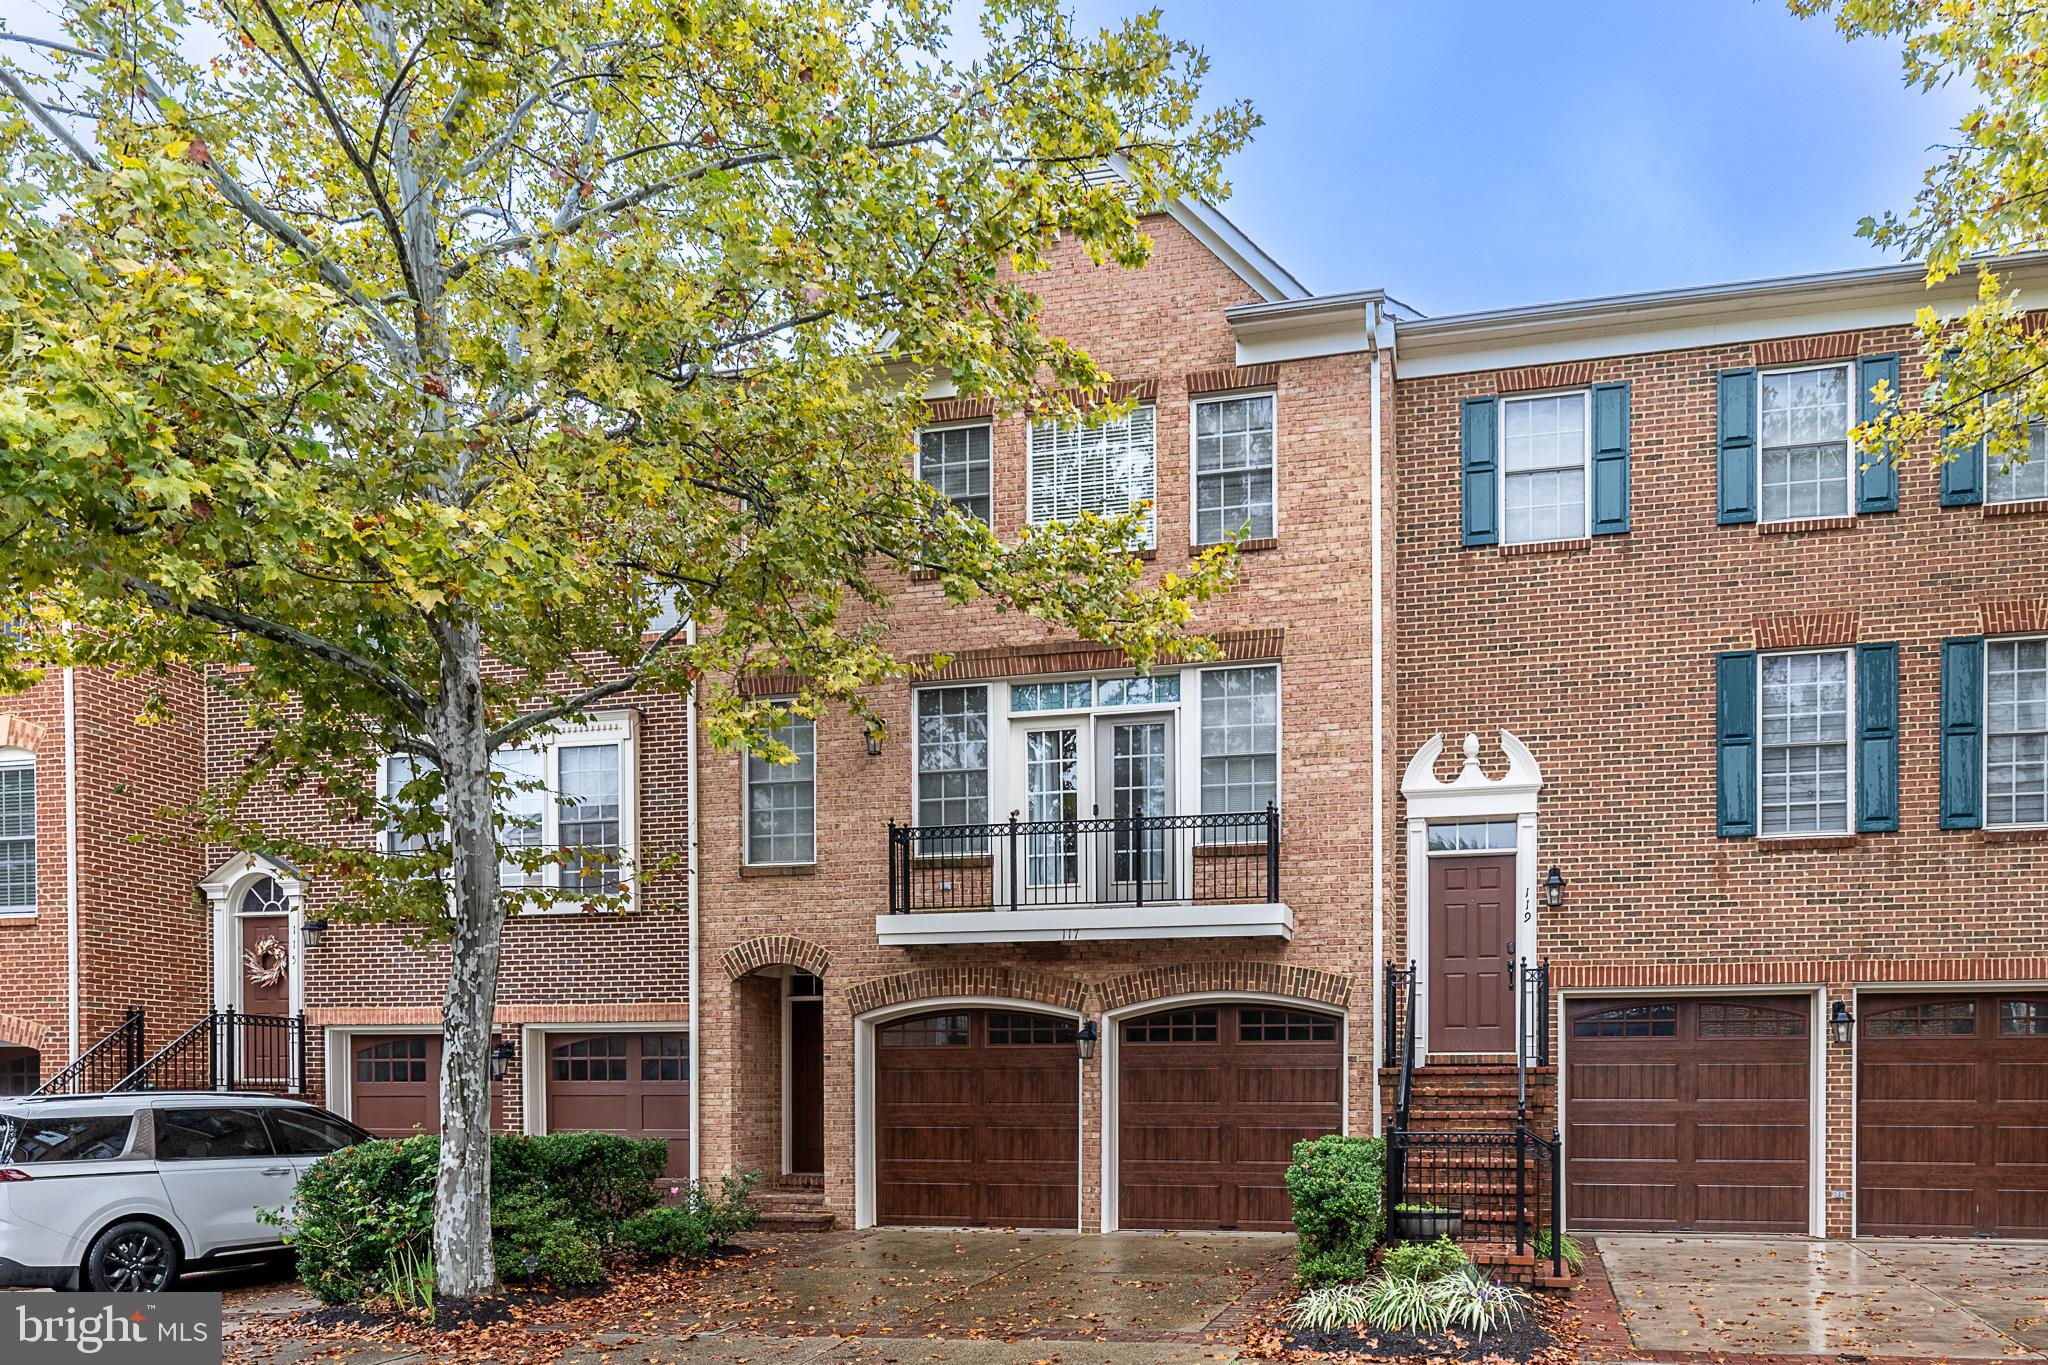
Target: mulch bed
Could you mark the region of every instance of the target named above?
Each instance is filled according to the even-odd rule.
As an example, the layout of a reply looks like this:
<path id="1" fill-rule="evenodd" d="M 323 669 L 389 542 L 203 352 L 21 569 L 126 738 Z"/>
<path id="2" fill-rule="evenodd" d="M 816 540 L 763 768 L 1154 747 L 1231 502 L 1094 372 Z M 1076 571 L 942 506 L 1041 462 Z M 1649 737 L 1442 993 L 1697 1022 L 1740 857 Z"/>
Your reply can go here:
<path id="1" fill-rule="evenodd" d="M 1556 1339 L 1541 1321 L 1542 1313 L 1533 1313 L 1516 1326 L 1476 1340 L 1455 1332 L 1420 1335 L 1401 1332 L 1342 1329 L 1332 1332 L 1294 1332 L 1285 1341 L 1290 1352 L 1307 1352 L 1313 1355 L 1398 1360 L 1452 1360 L 1475 1361 L 1499 1360 L 1525 1362 L 1573 1359 L 1571 1352 L 1558 1350 Z"/>

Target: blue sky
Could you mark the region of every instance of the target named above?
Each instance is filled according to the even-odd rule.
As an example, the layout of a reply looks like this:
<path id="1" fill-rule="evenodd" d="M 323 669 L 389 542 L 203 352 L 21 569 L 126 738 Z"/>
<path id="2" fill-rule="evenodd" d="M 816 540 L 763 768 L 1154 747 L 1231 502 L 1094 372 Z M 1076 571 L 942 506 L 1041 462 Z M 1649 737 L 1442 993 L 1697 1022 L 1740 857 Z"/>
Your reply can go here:
<path id="1" fill-rule="evenodd" d="M 1904 90 L 1896 50 L 1868 42 L 1848 44 L 1827 21 L 1794 19 L 1779 0 L 1519 0 L 1159 0 L 1168 30 L 1209 50 L 1214 94 L 1252 99 L 1267 123 L 1229 169 L 1234 195 L 1222 208 L 1261 245 L 1318 292 L 1380 286 L 1429 315 L 1874 264 L 1886 260 L 1853 233 L 1860 216 L 1908 205 L 1935 144 L 1968 105 L 1963 92 Z M 1101 23 L 1144 0 L 1079 0 L 1081 18 Z"/>

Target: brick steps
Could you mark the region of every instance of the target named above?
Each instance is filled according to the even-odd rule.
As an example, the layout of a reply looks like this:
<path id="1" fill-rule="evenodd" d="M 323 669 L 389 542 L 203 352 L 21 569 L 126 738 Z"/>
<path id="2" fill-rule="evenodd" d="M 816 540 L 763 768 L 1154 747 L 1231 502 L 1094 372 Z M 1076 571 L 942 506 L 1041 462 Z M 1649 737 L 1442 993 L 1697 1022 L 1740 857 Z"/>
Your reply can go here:
<path id="1" fill-rule="evenodd" d="M 784 1231 L 827 1231 L 835 1227 L 835 1216 L 825 1205 L 822 1177 L 784 1176 L 776 1184 L 755 1194 L 754 1201 L 759 1210 L 758 1225 L 762 1229 Z"/>
<path id="2" fill-rule="evenodd" d="M 1576 1278 L 1569 1273 L 1559 1276 L 1551 1274 L 1551 1262 L 1546 1258 L 1539 1261 L 1532 1251 L 1516 1252 L 1512 1242 L 1463 1244 L 1462 1248 L 1473 1263 L 1489 1271 L 1498 1279 L 1531 1287 L 1549 1289 L 1568 1289 L 1576 1283 Z"/>

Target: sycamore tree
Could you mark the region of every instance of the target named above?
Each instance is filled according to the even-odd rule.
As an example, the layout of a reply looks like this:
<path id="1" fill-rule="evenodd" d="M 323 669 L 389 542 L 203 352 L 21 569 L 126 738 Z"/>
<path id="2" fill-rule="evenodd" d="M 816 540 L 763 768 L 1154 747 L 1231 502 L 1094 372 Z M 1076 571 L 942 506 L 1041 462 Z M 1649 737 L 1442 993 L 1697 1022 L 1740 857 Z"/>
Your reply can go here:
<path id="1" fill-rule="evenodd" d="M 957 32 L 942 0 L 193 0 L 69 5 L 41 32 L 0 33 L 0 326 L 0 592 L 34 605 L 24 629 L 0 635 L 0 686 L 57 663 L 202 674 L 245 706 L 263 741 L 247 771 L 204 803 L 208 835 L 290 858 L 344 887 L 343 917 L 395 921 L 450 946 L 435 1259 L 443 1296 L 475 1296 L 496 1284 L 489 1237 L 488 1048 L 504 917 L 545 892 L 501 888 L 501 865 L 587 883 L 587 856 L 514 837 L 500 755 L 631 690 L 698 688 L 712 740 L 789 757 L 768 735 L 779 714 L 738 686 L 750 668 L 806 678 L 793 710 L 863 709 L 863 689 L 903 669 L 880 627 L 892 565 L 937 569 L 949 599 L 1027 613 L 1149 665 L 1164 650 L 1206 653 L 1192 616 L 1233 574 L 1228 552 L 1149 578 L 1135 552 L 1136 517 L 1083 520 L 1006 543 L 952 511 L 907 469 L 916 397 L 933 378 L 1004 406 L 1071 415 L 1110 379 L 1081 349 L 1040 331 L 1029 279 L 1058 239 L 1130 268 L 1149 252 L 1133 209 L 1179 194 L 1220 195 L 1219 163 L 1255 125 L 1248 108 L 1202 103 L 1203 54 L 1163 34 L 1155 13 L 1085 34 L 1050 0 L 984 0 Z M 403 841 L 292 838 L 239 813 L 255 790 L 308 793 L 340 821 L 395 826 Z M 413 776 L 379 798 L 371 775 L 381 754 L 409 756 Z"/>
<path id="2" fill-rule="evenodd" d="M 1972 88 L 1977 102 L 1960 120 L 1953 141 L 1939 148 L 1911 207 L 1862 220 L 1858 233 L 1877 244 L 1925 261 L 1929 287 L 1969 270 L 1976 272 L 1976 301 L 1957 318 L 1923 307 L 1917 319 L 1928 390 L 1918 406 L 1891 405 L 1879 419 L 1859 429 L 1858 440 L 1871 453 L 1900 452 L 1922 440 L 1936 448 L 1938 462 L 1974 455 L 1980 440 L 1993 470 L 2026 462 L 2030 423 L 2048 419 L 2048 332 L 2029 330 L 2018 295 L 1998 272 L 1997 257 L 2048 247 L 2048 8 L 2009 0 L 1787 0 L 1793 14 L 1830 17 L 1847 38 L 1872 37 L 1900 43 L 1906 83 L 1925 91 L 1960 81 Z"/>

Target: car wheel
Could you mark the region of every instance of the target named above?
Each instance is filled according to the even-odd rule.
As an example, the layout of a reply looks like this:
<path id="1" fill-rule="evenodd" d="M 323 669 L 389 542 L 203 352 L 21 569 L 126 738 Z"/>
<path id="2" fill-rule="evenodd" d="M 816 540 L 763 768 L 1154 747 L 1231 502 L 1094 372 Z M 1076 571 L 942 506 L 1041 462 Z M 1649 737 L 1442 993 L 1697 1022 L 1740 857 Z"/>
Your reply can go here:
<path id="1" fill-rule="evenodd" d="M 180 1257 L 175 1239 L 162 1226 L 135 1219 L 106 1228 L 94 1241 L 85 1259 L 85 1287 L 95 1292 L 152 1292 L 168 1288 L 177 1273 Z"/>

